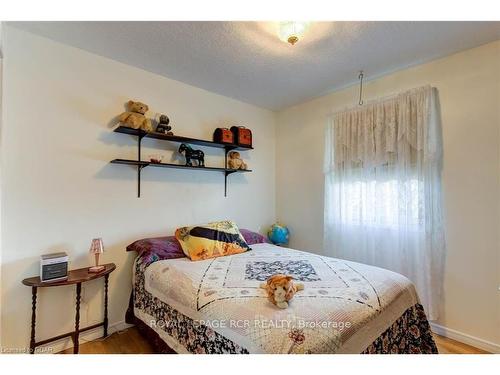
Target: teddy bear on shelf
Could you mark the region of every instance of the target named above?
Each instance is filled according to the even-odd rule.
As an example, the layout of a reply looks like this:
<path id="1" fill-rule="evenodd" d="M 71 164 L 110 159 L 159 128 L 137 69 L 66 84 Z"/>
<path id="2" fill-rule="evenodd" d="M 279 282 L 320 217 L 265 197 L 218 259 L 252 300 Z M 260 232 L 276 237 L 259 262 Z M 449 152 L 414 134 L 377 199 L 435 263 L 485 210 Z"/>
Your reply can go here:
<path id="1" fill-rule="evenodd" d="M 247 169 L 247 165 L 240 157 L 240 153 L 235 151 L 232 151 L 228 154 L 229 158 L 228 163 L 228 167 L 231 169 L 238 169 L 245 170 Z"/>
<path id="2" fill-rule="evenodd" d="M 292 299 L 296 292 L 304 289 L 304 285 L 301 283 L 293 283 L 293 277 L 281 274 L 277 274 L 268 278 L 267 282 L 260 285 L 260 287 L 266 290 L 268 295 L 268 298 L 273 304 L 282 309 L 288 308 L 288 302 Z"/>
<path id="3" fill-rule="evenodd" d="M 167 115 L 163 115 L 163 113 L 159 118 L 159 122 L 156 128 L 156 132 L 163 133 L 167 135 L 173 135 L 173 132 L 169 131 L 173 128 L 169 125 L 170 120 Z"/>
<path id="4" fill-rule="evenodd" d="M 122 125 L 123 126 L 135 129 L 140 129 L 149 132 L 153 131 L 151 120 L 145 117 L 145 113 L 147 112 L 149 108 L 146 104 L 130 100 L 127 103 L 127 107 L 128 111 L 123 113 L 119 116 L 119 120 Z"/>

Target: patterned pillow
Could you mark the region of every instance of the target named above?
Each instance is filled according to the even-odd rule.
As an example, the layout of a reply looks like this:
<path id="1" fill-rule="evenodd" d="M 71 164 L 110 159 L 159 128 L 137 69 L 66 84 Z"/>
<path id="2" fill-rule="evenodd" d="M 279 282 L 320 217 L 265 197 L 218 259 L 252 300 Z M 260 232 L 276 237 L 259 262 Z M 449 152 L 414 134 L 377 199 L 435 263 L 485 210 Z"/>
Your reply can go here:
<path id="1" fill-rule="evenodd" d="M 243 236 L 248 245 L 250 245 L 262 243 L 269 243 L 268 239 L 264 236 L 259 233 L 246 229 L 240 229 L 240 232 Z"/>
<path id="2" fill-rule="evenodd" d="M 126 251 L 136 251 L 140 257 L 145 258 L 142 260 L 148 264 L 159 260 L 181 258 L 185 256 L 179 243 L 174 236 L 170 236 L 166 237 L 148 238 L 138 240 L 127 246 Z"/>
<path id="3" fill-rule="evenodd" d="M 221 221 L 195 226 L 178 228 L 175 233 L 175 236 L 180 243 L 183 251 L 191 260 L 200 260 L 245 252 L 250 249 L 235 223 L 228 221 Z"/>

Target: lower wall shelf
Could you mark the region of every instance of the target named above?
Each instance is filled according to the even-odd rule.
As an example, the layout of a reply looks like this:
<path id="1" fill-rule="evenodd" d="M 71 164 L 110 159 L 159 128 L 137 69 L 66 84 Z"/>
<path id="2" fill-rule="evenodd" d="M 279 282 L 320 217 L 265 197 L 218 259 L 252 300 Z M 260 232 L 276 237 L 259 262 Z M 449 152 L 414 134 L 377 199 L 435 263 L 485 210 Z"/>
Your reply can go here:
<path id="1" fill-rule="evenodd" d="M 223 172 L 225 176 L 225 197 L 227 194 L 227 176 L 233 173 L 239 173 L 252 172 L 252 170 L 239 170 L 226 168 L 206 167 L 195 167 L 183 165 L 176 164 L 162 163 L 155 163 L 144 161 L 133 160 L 127 159 L 115 159 L 110 162 L 116 164 L 128 165 L 137 167 L 138 173 L 138 197 L 140 197 L 140 173 L 142 169 L 149 166 L 154 167 L 181 169 L 193 170 L 202 171 L 214 171 Z"/>
<path id="2" fill-rule="evenodd" d="M 252 170 L 238 170 L 226 168 L 206 167 L 193 167 L 184 165 L 164 163 L 154 163 L 145 161 L 141 161 L 125 159 L 115 159 L 110 162 L 116 164 L 121 164 L 139 166 L 143 168 L 148 166 L 155 167 L 171 168 L 180 169 L 198 170 L 207 171 L 217 171 L 233 173 L 238 172 L 252 172 Z"/>

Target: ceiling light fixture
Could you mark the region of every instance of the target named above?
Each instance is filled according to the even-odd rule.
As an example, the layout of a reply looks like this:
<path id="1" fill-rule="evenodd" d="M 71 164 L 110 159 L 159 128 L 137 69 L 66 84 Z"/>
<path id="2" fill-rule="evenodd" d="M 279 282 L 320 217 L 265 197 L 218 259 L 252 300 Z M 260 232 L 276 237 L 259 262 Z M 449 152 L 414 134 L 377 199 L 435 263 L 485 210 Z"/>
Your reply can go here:
<path id="1" fill-rule="evenodd" d="M 299 41 L 310 22 L 300 22 L 288 21 L 286 22 L 279 22 L 279 35 L 280 39 L 289 43 L 293 45 Z"/>

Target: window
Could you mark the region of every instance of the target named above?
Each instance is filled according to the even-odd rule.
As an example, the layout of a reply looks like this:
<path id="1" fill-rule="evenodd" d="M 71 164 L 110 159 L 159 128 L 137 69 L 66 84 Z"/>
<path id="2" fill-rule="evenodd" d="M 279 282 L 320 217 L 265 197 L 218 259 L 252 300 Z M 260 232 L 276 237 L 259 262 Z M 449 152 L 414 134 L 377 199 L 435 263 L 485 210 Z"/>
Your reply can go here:
<path id="1" fill-rule="evenodd" d="M 370 103 L 333 114 L 326 128 L 326 137 L 324 166 L 325 180 L 324 252 L 340 258 L 383 267 L 405 275 L 414 283 L 431 320 L 438 316 L 445 246 L 442 215 L 441 182 L 440 172 L 442 153 L 442 148 L 435 90 L 427 86 L 405 92 L 390 98 Z"/>
<path id="2" fill-rule="evenodd" d="M 409 225 L 417 229 L 419 225 L 422 221 L 419 217 L 419 205 L 420 197 L 418 180 L 414 179 L 401 183 L 394 179 L 387 181 L 374 181 L 376 180 L 345 182 L 333 187 L 339 196 L 340 209 L 343 213 L 340 218 L 341 222 L 348 225 L 365 225 L 374 227 L 397 228 L 400 224 Z M 403 219 L 404 223 L 400 223 Z"/>

